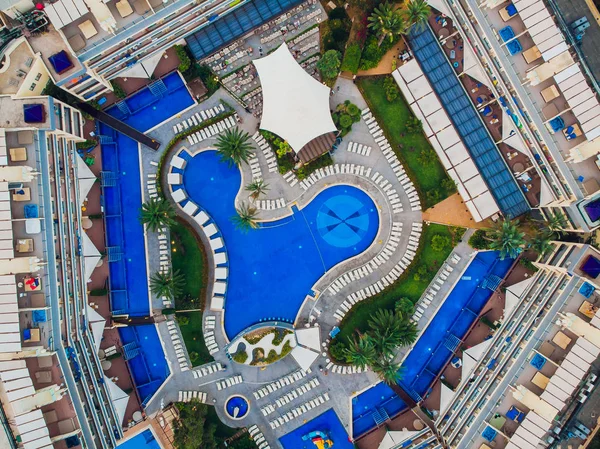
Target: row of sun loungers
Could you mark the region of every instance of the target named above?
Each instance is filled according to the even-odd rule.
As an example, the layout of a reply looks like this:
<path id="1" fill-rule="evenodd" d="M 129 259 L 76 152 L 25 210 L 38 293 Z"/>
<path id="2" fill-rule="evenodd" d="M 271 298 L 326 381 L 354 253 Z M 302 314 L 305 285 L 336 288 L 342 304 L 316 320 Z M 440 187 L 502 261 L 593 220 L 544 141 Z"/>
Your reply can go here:
<path id="1" fill-rule="evenodd" d="M 211 330 L 215 329 L 216 323 L 216 317 L 212 315 L 208 315 L 205 317 L 204 328 L 206 330 Z"/>
<path id="2" fill-rule="evenodd" d="M 455 264 L 455 265 L 459 263 L 457 262 L 460 262 L 461 258 L 462 257 L 455 253 L 451 256 L 451 262 Z"/>
<path id="3" fill-rule="evenodd" d="M 239 384 L 243 381 L 243 379 L 241 375 L 235 375 L 237 376 L 230 377 L 216 382 L 217 387 L 218 391 L 220 391 L 226 388 Z"/>
<path id="4" fill-rule="evenodd" d="M 195 133 L 191 134 L 187 137 L 189 145 L 197 144 L 205 140 L 215 136 L 220 133 L 237 125 L 237 121 L 233 116 L 229 116 L 220 121 L 201 129 Z"/>
<path id="5" fill-rule="evenodd" d="M 179 402 L 189 402 L 193 400 L 193 399 L 197 400 L 202 403 L 207 403 L 207 393 L 203 392 L 195 391 L 179 391 L 178 403 Z"/>
<path id="6" fill-rule="evenodd" d="M 409 199 L 412 211 L 421 210 L 420 200 L 413 184 L 406 173 L 391 146 L 384 135 L 376 120 L 368 108 L 367 108 L 362 111 L 362 116 L 366 123 L 372 136 L 386 157 L 398 180 L 403 187 Z"/>
<path id="7" fill-rule="evenodd" d="M 270 449 L 270 447 L 263 434 L 258 428 L 256 425 L 251 425 L 248 429 L 249 434 L 251 439 L 255 442 L 259 449 Z"/>
<path id="8" fill-rule="evenodd" d="M 280 408 L 286 405 L 317 387 L 321 384 L 317 378 L 314 378 L 309 381 L 303 384 L 297 388 L 280 397 L 275 400 L 275 403 L 279 409 Z M 275 408 L 272 403 L 265 405 L 261 410 L 264 416 L 274 412 Z"/>
<path id="9" fill-rule="evenodd" d="M 189 370 L 189 365 L 188 360 L 185 353 L 184 347 L 183 347 L 177 326 L 174 321 L 168 319 L 167 323 L 167 327 L 174 347 L 175 352 L 181 371 L 185 371 Z"/>
<path id="10" fill-rule="evenodd" d="M 373 149 L 370 146 L 353 142 L 349 142 L 348 145 L 347 150 L 350 152 L 356 153 L 360 155 L 366 156 L 368 157 Z"/>
<path id="11" fill-rule="evenodd" d="M 253 155 L 253 156 L 248 162 L 250 166 L 253 180 L 261 180 L 262 178 L 262 173 L 259 160 L 256 154 Z"/>
<path id="12" fill-rule="evenodd" d="M 270 145 L 258 130 L 252 137 L 258 145 L 261 150 L 262 150 L 267 162 L 269 172 L 278 172 L 278 167 L 276 157 Z"/>
<path id="13" fill-rule="evenodd" d="M 348 366 L 340 365 L 336 365 L 332 362 L 329 362 L 326 367 L 327 370 L 331 370 L 333 373 L 342 374 L 355 374 L 362 373 L 363 369 L 359 367 L 353 366 L 355 365 Z"/>
<path id="14" fill-rule="evenodd" d="M 218 104 L 220 105 L 204 110 L 202 110 L 196 113 L 189 118 L 183 120 L 179 123 L 173 125 L 173 130 L 175 134 L 179 134 L 189 128 L 195 127 L 201 125 L 205 121 L 211 118 L 213 118 L 222 113 L 225 112 L 225 108 L 223 104 Z"/>
<path id="15" fill-rule="evenodd" d="M 278 198 L 280 199 L 272 200 L 259 200 L 255 202 L 257 209 L 262 210 L 273 210 L 285 207 L 285 199 L 283 198 Z"/>
<path id="16" fill-rule="evenodd" d="M 295 408 L 283 415 L 269 422 L 272 429 L 275 429 L 288 422 L 292 420 L 301 416 L 314 408 L 327 403 L 330 399 L 328 392 L 323 394 L 316 397 Z"/>
<path id="17" fill-rule="evenodd" d="M 192 369 L 193 378 L 197 379 L 216 373 L 225 369 L 222 364 L 218 362 L 214 362 L 207 365 L 202 366 L 193 370 Z"/>
<path id="18" fill-rule="evenodd" d="M 422 317 L 429 306 L 454 269 L 450 265 L 446 264 L 438 273 L 435 279 L 430 283 L 429 287 L 421 298 L 416 307 L 412 319 L 417 323 Z"/>
<path id="19" fill-rule="evenodd" d="M 159 230 L 158 238 L 160 255 L 159 260 L 159 271 L 163 273 L 169 272 L 171 268 L 171 264 L 169 258 L 169 246 L 170 244 L 166 234 L 167 230 L 165 227 Z M 172 307 L 173 304 L 170 298 L 166 296 L 161 297 L 164 307 Z"/>
<path id="20" fill-rule="evenodd" d="M 357 280 L 367 276 L 371 274 L 388 260 L 389 260 L 399 244 L 402 230 L 402 222 L 393 222 L 389 240 L 381 252 L 370 261 L 364 265 L 353 270 L 347 272 L 332 282 L 328 290 L 333 294 L 337 294 L 347 285 L 352 283 Z M 351 305 L 347 305 L 348 311 Z"/>
<path id="21" fill-rule="evenodd" d="M 290 385 L 303 378 L 311 371 L 309 370 L 306 372 L 302 370 L 299 370 L 295 372 L 283 377 L 280 379 L 269 384 L 254 392 L 253 393 L 256 399 L 263 398 L 285 386 Z"/>
<path id="22" fill-rule="evenodd" d="M 156 174 L 154 173 L 148 173 L 147 178 L 148 176 L 147 183 L 147 188 L 149 197 L 154 199 L 158 198 Z"/>
<path id="23" fill-rule="evenodd" d="M 211 355 L 219 351 L 219 347 L 216 341 L 214 331 L 205 331 L 203 335 L 204 335 L 205 344 L 206 344 L 208 350 Z"/>
<path id="24" fill-rule="evenodd" d="M 293 171 L 287 171 L 283 176 L 284 180 L 291 186 L 289 187 L 293 187 L 298 183 L 298 179 L 295 175 Z"/>
<path id="25" fill-rule="evenodd" d="M 379 280 L 375 283 L 348 295 L 346 301 L 334 312 L 334 317 L 339 321 L 341 321 L 354 304 L 375 295 L 394 283 L 407 268 L 415 257 L 416 252 L 407 249 L 403 257 L 390 271 L 387 275 Z M 409 241 L 417 244 L 422 231 L 422 223 L 413 223 Z M 392 230 L 402 230 L 398 223 L 392 223 Z"/>

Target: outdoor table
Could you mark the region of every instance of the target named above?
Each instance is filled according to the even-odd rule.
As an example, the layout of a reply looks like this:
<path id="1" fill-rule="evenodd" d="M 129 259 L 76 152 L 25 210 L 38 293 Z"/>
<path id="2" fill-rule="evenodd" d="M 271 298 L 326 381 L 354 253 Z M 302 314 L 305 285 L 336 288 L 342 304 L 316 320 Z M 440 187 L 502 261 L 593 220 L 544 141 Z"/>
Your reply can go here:
<path id="1" fill-rule="evenodd" d="M 556 86 L 554 84 L 550 86 L 541 91 L 541 94 L 545 102 L 547 103 L 556 98 L 560 96 L 560 94 Z"/>
<path id="2" fill-rule="evenodd" d="M 598 307 L 593 305 L 593 304 L 586 300 L 582 303 L 582 304 L 578 310 L 581 313 L 587 317 L 591 319 L 594 318 L 595 315 L 598 310 Z"/>
<path id="3" fill-rule="evenodd" d="M 571 342 L 571 338 L 566 335 L 561 331 L 557 332 L 557 333 L 552 340 L 556 345 L 563 349 L 566 349 Z"/>
<path id="4" fill-rule="evenodd" d="M 21 253 L 32 252 L 34 248 L 33 246 L 34 244 L 33 239 L 18 239 L 17 242 L 16 248 L 17 252 Z"/>
<path id="5" fill-rule="evenodd" d="M 10 151 L 10 157 L 12 162 L 18 162 L 27 161 L 27 153 L 26 148 L 22 147 L 17 147 L 19 148 L 11 148 Z"/>
<path id="6" fill-rule="evenodd" d="M 545 390 L 548 384 L 550 379 L 546 376 L 543 374 L 539 372 L 537 372 L 532 379 L 531 382 L 543 390 Z"/>
<path id="7" fill-rule="evenodd" d="M 93 23 L 91 20 L 86 20 L 86 21 L 78 25 L 79 28 L 83 34 L 86 39 L 89 39 L 97 34 L 98 34 L 98 32 Z"/>
<path id="8" fill-rule="evenodd" d="M 16 202 L 25 201 L 30 201 L 31 199 L 30 189 L 29 187 L 25 187 L 23 188 L 18 190 L 13 193 L 13 201 L 18 201 Z"/>
<path id="9" fill-rule="evenodd" d="M 444 28 L 441 28 L 439 32 L 439 36 L 440 40 L 442 40 L 449 36 L 450 33 L 448 29 Z"/>
<path id="10" fill-rule="evenodd" d="M 448 39 L 445 44 L 445 46 L 449 49 L 453 49 L 456 45 L 456 40 L 454 39 Z"/>

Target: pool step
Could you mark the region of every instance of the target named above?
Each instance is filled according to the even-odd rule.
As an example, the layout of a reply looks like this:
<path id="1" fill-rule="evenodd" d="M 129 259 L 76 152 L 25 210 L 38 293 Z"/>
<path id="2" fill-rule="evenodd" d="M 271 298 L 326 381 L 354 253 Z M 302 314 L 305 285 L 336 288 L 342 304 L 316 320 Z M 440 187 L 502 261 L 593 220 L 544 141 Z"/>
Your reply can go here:
<path id="1" fill-rule="evenodd" d="M 493 274 L 489 274 L 491 275 L 486 276 L 482 282 L 481 286 L 482 288 L 486 288 L 492 291 L 494 291 L 499 287 L 502 280 L 501 278 Z"/>
<path id="2" fill-rule="evenodd" d="M 451 334 L 447 336 L 446 337 L 444 341 L 444 346 L 449 350 L 453 352 L 457 350 L 461 343 L 461 341 L 459 338 L 452 334 Z"/>
<path id="3" fill-rule="evenodd" d="M 136 343 L 134 341 L 123 346 L 124 359 L 127 361 L 128 360 L 132 359 L 138 355 L 139 353 L 139 349 Z"/>
<path id="4" fill-rule="evenodd" d="M 164 96 L 162 95 L 167 92 L 167 88 L 163 80 L 159 80 L 149 85 L 149 89 L 153 95 L 160 98 Z"/>
<path id="5" fill-rule="evenodd" d="M 102 171 L 101 174 L 101 185 L 104 187 L 112 187 L 116 186 L 116 175 L 114 172 L 108 171 Z"/>

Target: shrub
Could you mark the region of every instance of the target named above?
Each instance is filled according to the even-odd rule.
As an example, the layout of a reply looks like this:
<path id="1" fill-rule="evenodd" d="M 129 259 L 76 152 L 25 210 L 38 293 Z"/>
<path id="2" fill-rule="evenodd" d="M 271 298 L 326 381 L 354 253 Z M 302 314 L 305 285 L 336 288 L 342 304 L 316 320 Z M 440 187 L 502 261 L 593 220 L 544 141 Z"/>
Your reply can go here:
<path id="1" fill-rule="evenodd" d="M 476 230 L 472 236 L 469 239 L 468 243 L 472 248 L 480 250 L 485 250 L 489 248 L 490 242 L 486 238 L 486 230 Z"/>
<path id="2" fill-rule="evenodd" d="M 338 341 L 330 344 L 329 349 L 329 353 L 333 359 L 337 360 L 339 362 L 346 362 L 345 352 L 346 346 L 342 341 Z"/>
<path id="3" fill-rule="evenodd" d="M 377 66 L 387 51 L 389 51 L 397 42 L 399 38 L 395 38 L 392 42 L 387 39 L 379 46 L 377 36 L 370 34 L 367 38 L 363 50 L 359 67 L 362 70 L 366 70 L 371 69 Z"/>
<path id="4" fill-rule="evenodd" d="M 437 154 L 433 148 L 429 147 L 427 147 L 421 151 L 417 158 L 418 162 L 422 165 L 429 165 L 433 163 L 437 160 Z"/>
<path id="5" fill-rule="evenodd" d="M 413 276 L 415 281 L 419 281 L 424 279 L 427 275 L 428 273 L 428 269 L 426 265 L 421 265 L 416 271 Z"/>
<path id="6" fill-rule="evenodd" d="M 395 312 L 400 314 L 404 317 L 408 317 L 412 316 L 414 310 L 414 306 L 412 302 L 409 298 L 404 297 L 395 302 Z"/>
<path id="7" fill-rule="evenodd" d="M 346 49 L 341 66 L 341 70 L 350 72 L 354 74 L 358 72 L 361 56 L 362 50 L 358 42 L 352 42 Z"/>
<path id="8" fill-rule="evenodd" d="M 92 140 L 88 139 L 86 140 L 81 142 L 77 142 L 76 144 L 76 148 L 79 149 L 85 149 L 89 148 L 93 146 L 96 146 L 98 142 L 96 140 Z"/>
<path id="9" fill-rule="evenodd" d="M 439 189 L 431 189 L 426 192 L 426 197 L 430 204 L 435 204 L 439 202 L 441 202 L 440 201 L 442 197 L 441 193 Z"/>
<path id="10" fill-rule="evenodd" d="M 339 118 L 339 125 L 340 125 L 342 129 L 350 128 L 353 124 L 353 120 L 351 116 L 346 114 L 342 114 Z"/>
<path id="11" fill-rule="evenodd" d="M 453 193 L 457 191 L 457 187 L 456 184 L 453 179 L 449 178 L 447 178 L 441 181 L 441 187 L 448 193 Z"/>
<path id="12" fill-rule="evenodd" d="M 177 320 L 180 326 L 185 326 L 189 324 L 189 319 L 187 316 L 181 315 L 182 316 L 177 316 Z"/>
<path id="13" fill-rule="evenodd" d="M 341 65 L 340 56 L 340 52 L 333 50 L 327 50 L 319 60 L 316 65 L 316 67 L 319 71 L 323 78 L 328 79 L 334 79 L 337 75 L 339 71 Z"/>
<path id="14" fill-rule="evenodd" d="M 423 131 L 423 125 L 421 121 L 417 118 L 413 116 L 412 116 L 407 120 L 406 125 L 407 132 L 411 134 L 415 134 L 419 133 Z"/>
<path id="15" fill-rule="evenodd" d="M 186 51 L 185 46 L 179 45 L 175 45 L 174 47 L 177 56 L 180 62 L 178 68 L 181 73 L 183 73 L 189 70 L 191 65 L 191 59 Z"/>
<path id="16" fill-rule="evenodd" d="M 396 82 L 392 76 L 387 76 L 384 80 L 383 84 L 386 96 L 387 102 L 393 102 L 398 98 L 399 94 L 399 90 L 398 86 Z"/>
<path id="17" fill-rule="evenodd" d="M 451 241 L 449 237 L 438 234 L 437 234 L 432 237 L 431 246 L 433 250 L 437 252 L 441 252 L 451 245 Z"/>
<path id="18" fill-rule="evenodd" d="M 248 357 L 248 354 L 245 352 L 247 351 L 239 351 L 232 355 L 232 359 L 236 362 L 242 364 L 243 364 L 247 361 Z"/>
<path id="19" fill-rule="evenodd" d="M 103 289 L 94 289 L 90 291 L 89 296 L 105 296 L 108 294 L 108 290 L 105 288 L 101 288 Z"/>
<path id="20" fill-rule="evenodd" d="M 532 261 L 523 257 L 522 256 L 519 260 L 519 264 L 526 268 L 527 269 L 533 272 L 537 272 L 538 271 L 538 267 L 535 266 Z"/>
<path id="21" fill-rule="evenodd" d="M 303 166 L 297 171 L 297 176 L 300 181 L 304 179 L 318 169 L 327 166 L 333 165 L 333 159 L 329 153 L 325 153 L 325 154 Z"/>
<path id="22" fill-rule="evenodd" d="M 189 353 L 190 361 L 193 363 L 198 360 L 199 356 L 199 354 L 197 352 L 193 351 Z"/>
<path id="23" fill-rule="evenodd" d="M 110 80 L 110 82 L 114 94 L 117 98 L 122 99 L 126 98 L 127 94 L 117 81 L 113 79 L 114 80 Z"/>
<path id="24" fill-rule="evenodd" d="M 332 22 L 336 20 L 340 20 L 340 21 L 348 18 L 345 8 L 341 7 L 336 7 L 329 12 L 328 17 L 330 22 Z"/>
<path id="25" fill-rule="evenodd" d="M 338 28 L 340 29 L 334 29 L 331 31 L 331 35 L 335 43 L 338 44 L 337 47 L 338 48 L 342 47 L 342 44 L 345 44 L 349 37 L 349 32 L 344 29 Z"/>

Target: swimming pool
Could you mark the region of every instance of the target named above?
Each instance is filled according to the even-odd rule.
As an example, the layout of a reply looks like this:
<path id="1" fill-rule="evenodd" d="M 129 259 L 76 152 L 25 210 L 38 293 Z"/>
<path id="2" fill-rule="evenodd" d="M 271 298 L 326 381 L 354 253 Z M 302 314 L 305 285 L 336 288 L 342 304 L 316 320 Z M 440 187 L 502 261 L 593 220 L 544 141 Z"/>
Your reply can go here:
<path id="1" fill-rule="evenodd" d="M 241 396 L 237 395 L 231 397 L 226 401 L 225 406 L 225 410 L 227 414 L 230 418 L 235 419 L 241 419 L 248 413 L 249 409 L 249 403 L 247 399 Z"/>
<path id="2" fill-rule="evenodd" d="M 246 328 L 262 321 L 286 321 L 293 322 L 302 303 L 317 280 L 331 268 L 342 261 L 360 254 L 369 247 L 376 235 L 379 227 L 379 217 L 377 209 L 371 198 L 360 189 L 346 185 L 338 185 L 326 188 L 301 210 L 294 208 L 292 215 L 283 219 L 266 223 L 258 229 L 244 233 L 237 229 L 231 219 L 235 214 L 234 201 L 242 183 L 239 169 L 221 161 L 217 151 L 202 151 L 192 157 L 186 153 L 182 156 L 188 160 L 183 173 L 183 186 L 191 200 L 206 211 L 216 223 L 227 248 L 229 264 L 228 284 L 225 305 L 225 331 L 231 339 Z"/>
<path id="3" fill-rule="evenodd" d="M 478 253 L 461 277 L 411 351 L 402 364 L 405 371 L 400 385 L 416 399 L 424 397 L 435 379 L 449 361 L 460 342 L 483 309 L 493 292 L 483 285 L 488 282 L 493 283 L 507 274 L 513 263 L 512 259 L 500 260 L 497 252 L 488 251 Z M 382 408 L 391 418 L 406 408 L 404 402 L 394 394 L 390 387 L 381 382 L 352 399 L 353 436 L 357 438 L 376 426 L 373 413 Z"/>
<path id="4" fill-rule="evenodd" d="M 107 258 L 109 265 L 109 286 L 112 314 L 127 314 L 131 316 L 150 316 L 150 300 L 148 292 L 148 274 L 146 268 L 146 253 L 143 227 L 139 220 L 139 211 L 142 203 L 139 143 L 98 122 L 97 134 L 111 138 L 112 142 L 102 143 L 102 161 L 104 174 L 102 201 L 105 214 Z M 143 403 L 149 400 L 170 373 L 155 326 L 146 325 L 127 328 L 118 328 L 123 345 L 127 347 L 131 358 L 128 362 L 138 393 Z M 141 131 L 146 131 L 193 104 L 193 100 L 177 72 L 162 79 L 167 90 L 156 96 L 147 87 L 125 101 L 131 113 L 127 115 L 117 107 L 110 108 L 107 112 Z"/>
<path id="5" fill-rule="evenodd" d="M 153 432 L 147 429 L 132 438 L 121 444 L 117 446 L 120 449 L 161 449 L 161 446 L 155 438 Z"/>
<path id="6" fill-rule="evenodd" d="M 324 432 L 332 440 L 334 449 L 353 449 L 354 445 L 349 441 L 347 433 L 333 409 L 330 409 L 298 428 L 280 438 L 279 440 L 284 449 L 318 449 L 311 441 L 306 441 L 301 438 L 306 435 L 312 432 L 317 431 Z"/>

